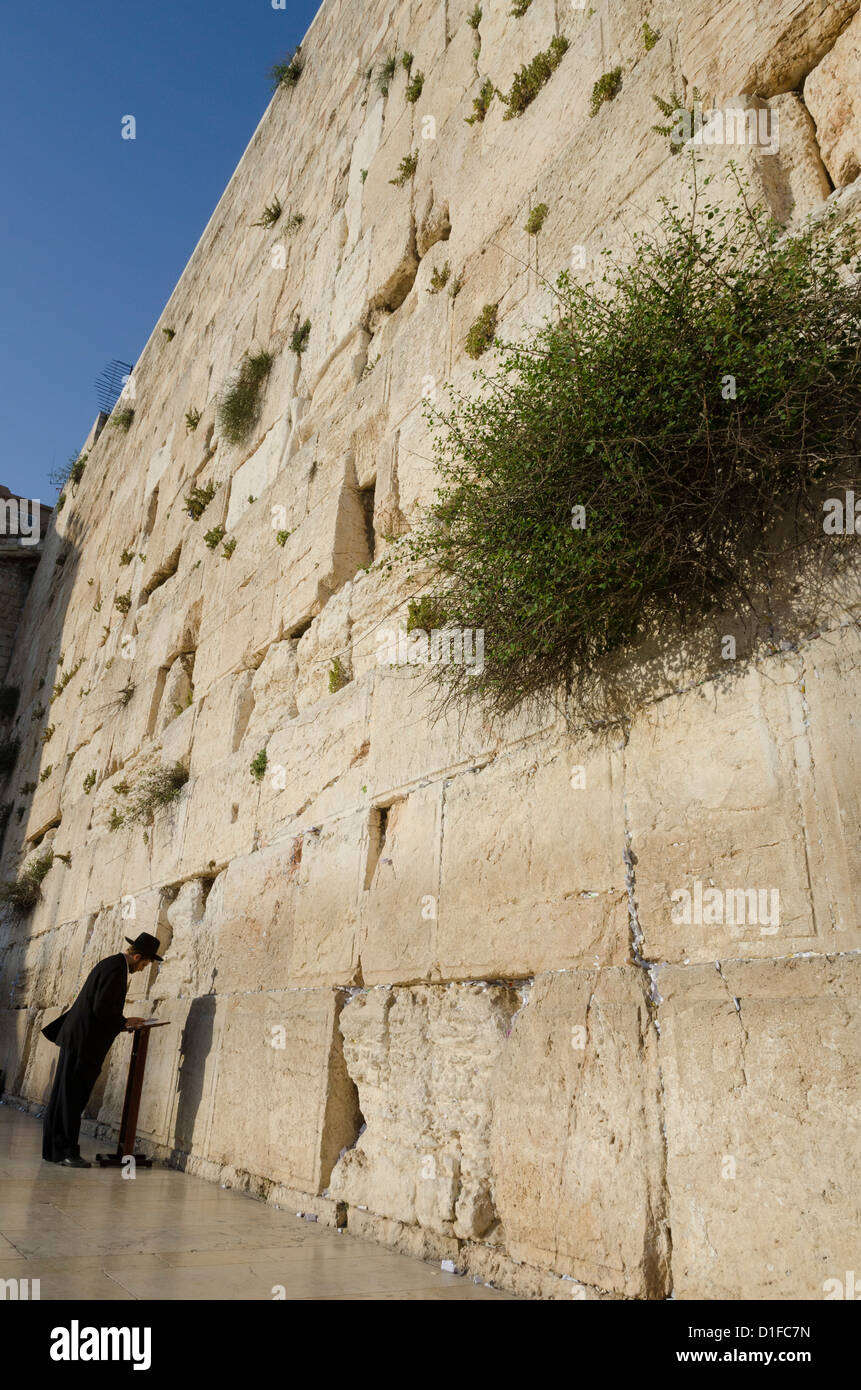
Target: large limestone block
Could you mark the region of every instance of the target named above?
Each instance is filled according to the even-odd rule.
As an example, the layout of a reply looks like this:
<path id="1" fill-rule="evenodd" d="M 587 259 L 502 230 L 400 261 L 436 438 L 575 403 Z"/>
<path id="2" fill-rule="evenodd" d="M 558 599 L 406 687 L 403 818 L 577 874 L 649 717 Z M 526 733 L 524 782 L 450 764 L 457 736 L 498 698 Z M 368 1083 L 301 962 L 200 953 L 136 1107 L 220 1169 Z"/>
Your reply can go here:
<path id="1" fill-rule="evenodd" d="M 206 595 L 203 584 L 202 566 L 192 565 L 175 573 L 150 595 L 147 603 L 136 611 L 135 656 L 146 672 L 154 672 L 169 665 L 182 653 L 193 651 L 197 645 L 202 610 Z M 118 654 L 117 665 L 124 665 L 122 649 Z"/>
<path id="2" fill-rule="evenodd" d="M 403 302 L 413 283 L 418 266 L 411 180 L 402 187 L 393 186 L 389 180 L 399 177 L 400 161 L 416 152 L 421 160 L 421 143 L 413 132 L 413 112 L 403 105 L 392 127 L 387 118 L 382 145 L 369 170 L 365 185 L 364 209 L 373 208 L 372 238 L 364 300 L 370 310 L 393 312 Z M 388 98 L 391 107 L 393 94 Z"/>
<path id="3" fill-rule="evenodd" d="M 760 172 L 774 216 L 783 224 L 798 223 L 830 196 L 831 186 L 816 138 L 815 128 L 808 109 L 795 91 L 774 96 L 768 104 L 772 114 L 768 119 L 777 122 L 778 152 L 776 156 L 764 156 L 760 164 Z"/>
<path id="4" fill-rule="evenodd" d="M 363 507 L 354 486 L 338 484 L 330 489 L 279 551 L 276 614 L 281 629 L 274 636 L 289 636 L 321 611 L 330 596 L 355 575 L 357 569 L 369 559 Z"/>
<path id="5" fill-rule="evenodd" d="M 195 695 L 199 697 L 207 693 L 212 686 L 229 674 L 254 666 L 271 642 L 281 638 L 283 626 L 283 609 L 278 595 L 279 557 L 264 553 L 265 557 L 252 583 L 232 591 L 222 607 L 213 610 L 202 623 L 195 661 Z"/>
<path id="6" fill-rule="evenodd" d="M 251 496 L 258 498 L 270 485 L 283 465 L 292 428 L 289 412 L 281 416 L 267 433 L 262 443 L 234 474 L 231 483 L 229 504 L 225 521 L 226 530 L 231 533 L 252 504 L 248 500 Z"/>
<path id="7" fill-rule="evenodd" d="M 155 911 L 147 911 L 143 903 L 137 915 L 138 921 L 146 924 L 141 928 L 159 936 L 165 958 L 146 994 L 153 1002 L 183 996 L 197 997 L 213 990 L 215 978 L 215 935 L 223 893 L 224 874 L 214 879 L 193 878 L 185 881 L 178 890 L 172 887 L 147 896 Z"/>
<path id="8" fill-rule="evenodd" d="M 858 1066 L 861 1043 L 861 956 L 758 962 L 733 961 L 687 968 L 672 966 L 660 972 L 660 1052 L 665 1109 L 675 1297 L 691 1299 L 822 1299 L 824 1282 L 857 1267 L 858 1197 L 857 1168 Z"/>
<path id="9" fill-rule="evenodd" d="M 678 11 L 679 64 L 688 81 L 713 94 L 719 101 L 738 92 L 755 92 L 765 96 L 794 89 L 829 49 L 858 7 L 858 0 L 830 0 L 826 5 L 819 0 L 732 0 L 716 6 L 713 0 L 693 0 Z"/>
<path id="10" fill-rule="evenodd" d="M 259 789 L 250 773 L 247 761 L 241 751 L 213 763 L 193 779 L 187 791 L 187 811 L 184 822 L 179 870 L 182 876 L 223 868 L 235 854 L 247 854 L 254 846 Z"/>
<path id="11" fill-rule="evenodd" d="M 348 1071 L 358 1087 L 360 1108 L 367 1127 L 355 1146 L 346 1153 L 332 1175 L 329 1195 L 404 1223 L 415 1223 L 440 1234 L 476 1238 L 491 1235 L 496 1222 L 493 1197 L 494 1177 L 490 1163 L 491 1089 L 519 998 L 516 991 L 498 985 L 449 985 L 372 991 L 355 995 L 341 1017 Z"/>
<path id="12" fill-rule="evenodd" d="M 541 741 L 502 755 L 484 770 L 462 772 L 446 785 L 443 809 L 438 959 L 443 978 L 525 976 L 550 968 L 624 963 L 630 950 L 625 878 L 621 764 L 619 750 L 561 741 Z"/>
<path id="13" fill-rule="evenodd" d="M 22 1060 L 23 1069 L 19 1074 L 20 1094 L 29 1100 L 42 1104 L 49 1099 L 59 1053 L 58 1047 L 42 1035 L 42 1029 L 62 1012 L 61 1008 L 53 1006 L 44 1010 L 31 1011 L 29 1036 Z"/>
<path id="14" fill-rule="evenodd" d="M 197 932 L 201 952 L 205 951 L 207 964 L 211 964 L 209 985 L 226 994 L 256 990 L 263 980 L 274 989 L 283 989 L 292 983 L 290 972 L 297 879 L 302 846 L 301 838 L 297 837 L 233 859 L 224 875 L 218 881 L 221 888 L 220 898 L 213 889 Z"/>
<path id="15" fill-rule="evenodd" d="M 264 745 L 279 726 L 294 718 L 298 712 L 296 701 L 297 671 L 296 640 L 271 643 L 261 664 L 251 677 L 251 707 L 244 732 L 250 742 Z"/>
<path id="16" fill-rule="evenodd" d="M 761 957 L 803 950 L 847 950 L 859 944 L 859 921 L 849 868 L 859 837 L 856 728 L 843 694 L 857 678 L 859 640 L 846 629 L 812 644 L 809 656 L 774 659 L 723 687 L 714 682 L 659 703 L 635 720 L 626 752 L 626 787 L 643 955 L 651 959 L 704 960 L 727 956 Z"/>
<path id="17" fill-rule="evenodd" d="M 815 123 L 821 157 L 835 186 L 839 187 L 853 182 L 861 171 L 861 15 L 856 14 L 821 61 L 806 78 L 803 90 L 804 102 Z"/>
<path id="18" fill-rule="evenodd" d="M 273 992 L 232 997 L 226 1004 L 212 1122 L 207 1148 L 210 1157 L 251 1173 L 262 1174 L 306 1192 L 320 1194 L 326 1186 L 340 1150 L 354 1140 L 359 1123 L 354 1090 L 346 1074 L 337 1026 L 342 999 L 336 992 L 324 989 Z"/>
<path id="19" fill-rule="evenodd" d="M 429 716 L 435 707 L 436 692 L 425 680 L 427 668 L 414 665 L 395 667 L 379 665 L 374 682 L 370 730 L 370 753 L 367 779 L 373 796 L 380 797 L 447 770 L 470 766 L 477 761 L 486 761 L 497 740 L 489 728 L 483 727 L 477 714 L 461 720 L 453 714 L 433 719 Z M 376 640 L 382 647 L 390 632 L 397 641 L 397 625 L 387 620 L 377 631 Z"/>
<path id="20" fill-rule="evenodd" d="M 32 1019 L 28 1009 L 3 1007 L 0 1011 L 0 1074 L 2 1074 L 2 1094 L 15 1095 L 21 1094 L 20 1087 L 24 1068 L 26 1063 L 28 1040 L 31 1034 Z"/>
<path id="21" fill-rule="evenodd" d="M 383 810 L 371 810 L 370 855 L 362 904 L 362 976 L 366 985 L 405 983 L 439 976 L 438 928 L 441 831 L 443 811 L 443 783 L 436 783 L 416 790 Z"/>
<path id="22" fill-rule="evenodd" d="M 67 1007 L 73 1000 L 82 981 L 80 972 L 89 924 L 86 919 L 67 923 L 53 930 L 26 939 L 23 944 L 23 951 L 18 963 L 18 972 L 10 1002 L 42 1008 L 57 1004 Z"/>
<path id="23" fill-rule="evenodd" d="M 337 694 L 342 682 L 347 683 L 351 677 L 350 642 L 350 605 L 352 584 L 349 580 L 329 601 L 306 633 L 299 639 L 296 649 L 297 668 L 296 701 L 298 710 L 302 711 Z"/>
<path id="24" fill-rule="evenodd" d="M 267 768 L 261 786 L 258 820 L 263 843 L 318 823 L 349 808 L 370 804 L 371 796 L 368 781 L 368 756 L 370 748 L 371 685 L 369 679 L 351 681 L 343 690 L 279 724 L 266 743 L 255 729 L 250 727 L 241 747 L 247 766 L 260 751 L 267 752 Z"/>
<path id="25" fill-rule="evenodd" d="M 210 768 L 214 762 L 238 751 L 255 703 L 252 687 L 256 673 L 242 671 L 228 676 L 210 689 L 197 713 L 191 750 L 190 771 L 193 776 Z"/>
<path id="26" fill-rule="evenodd" d="M 662 1298 L 669 1291 L 669 1241 L 665 1200 L 656 1033 L 651 1025 L 643 972 L 629 966 L 617 969 L 551 974 L 537 978 L 525 1008 L 518 1014 L 494 1082 L 492 1152 L 496 1203 L 509 1253 L 517 1260 L 562 1273 L 604 1290 L 639 1298 Z"/>
<path id="27" fill-rule="evenodd" d="M 297 878 L 297 891 L 291 955 L 291 982 L 307 987 L 353 983 L 359 963 L 359 906 L 366 869 L 370 837 L 368 812 L 357 812 L 315 828 L 303 834 Z"/>

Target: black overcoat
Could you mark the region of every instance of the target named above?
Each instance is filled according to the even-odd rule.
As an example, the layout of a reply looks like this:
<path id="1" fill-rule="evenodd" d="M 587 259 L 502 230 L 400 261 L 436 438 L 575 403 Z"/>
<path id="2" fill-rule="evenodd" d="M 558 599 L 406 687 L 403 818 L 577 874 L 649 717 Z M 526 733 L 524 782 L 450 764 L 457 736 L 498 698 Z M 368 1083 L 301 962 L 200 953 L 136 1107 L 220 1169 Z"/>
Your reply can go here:
<path id="1" fill-rule="evenodd" d="M 41 1030 L 43 1035 L 61 1048 L 69 1048 L 84 1060 L 100 1068 L 114 1039 L 125 1027 L 124 1007 L 129 975 L 127 962 L 124 954 L 117 954 L 101 960 L 89 974 L 71 1008 Z"/>

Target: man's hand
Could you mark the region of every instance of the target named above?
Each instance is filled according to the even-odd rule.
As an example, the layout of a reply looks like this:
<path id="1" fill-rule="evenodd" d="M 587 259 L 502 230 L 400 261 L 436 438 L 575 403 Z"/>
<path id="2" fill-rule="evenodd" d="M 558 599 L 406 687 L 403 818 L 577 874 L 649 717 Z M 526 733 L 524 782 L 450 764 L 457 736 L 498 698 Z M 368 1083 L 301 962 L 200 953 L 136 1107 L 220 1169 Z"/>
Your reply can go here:
<path id="1" fill-rule="evenodd" d="M 125 1020 L 125 1031 L 133 1031 L 144 1024 L 146 1020 L 140 1017 L 130 1017 Z"/>

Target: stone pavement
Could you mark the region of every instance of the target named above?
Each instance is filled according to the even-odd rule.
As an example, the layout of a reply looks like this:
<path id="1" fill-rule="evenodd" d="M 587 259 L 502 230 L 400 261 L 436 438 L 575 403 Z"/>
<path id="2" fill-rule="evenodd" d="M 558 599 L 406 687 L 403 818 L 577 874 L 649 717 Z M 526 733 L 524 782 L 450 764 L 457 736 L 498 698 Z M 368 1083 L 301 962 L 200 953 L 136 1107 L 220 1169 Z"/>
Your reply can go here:
<path id="1" fill-rule="evenodd" d="M 69 1170 L 41 1161 L 41 1123 L 32 1116 L 5 1105 L 0 1106 L 0 1279 L 39 1279 L 41 1300 L 271 1300 L 280 1284 L 288 1300 L 437 1300 L 504 1299 L 513 1297 L 422 1262 L 278 1210 L 258 1200 L 168 1168 L 141 1169 L 134 1180 L 123 1179 L 118 1169 Z M 108 1145 L 84 1138 L 81 1152 L 89 1158 Z"/>

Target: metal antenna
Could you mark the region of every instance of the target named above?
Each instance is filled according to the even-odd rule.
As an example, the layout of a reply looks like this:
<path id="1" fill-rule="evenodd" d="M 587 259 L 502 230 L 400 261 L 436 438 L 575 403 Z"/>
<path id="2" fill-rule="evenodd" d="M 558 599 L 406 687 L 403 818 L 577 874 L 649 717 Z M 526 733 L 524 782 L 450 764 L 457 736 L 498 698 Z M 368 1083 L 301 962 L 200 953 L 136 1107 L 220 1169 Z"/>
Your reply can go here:
<path id="1" fill-rule="evenodd" d="M 97 399 L 100 411 L 106 414 L 110 414 L 125 384 L 133 369 L 133 365 L 124 362 L 118 359 L 113 359 L 103 370 L 97 378 L 95 384 Z"/>

